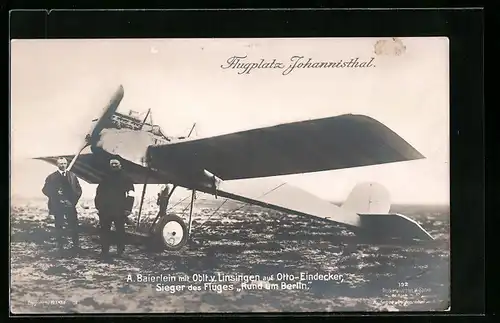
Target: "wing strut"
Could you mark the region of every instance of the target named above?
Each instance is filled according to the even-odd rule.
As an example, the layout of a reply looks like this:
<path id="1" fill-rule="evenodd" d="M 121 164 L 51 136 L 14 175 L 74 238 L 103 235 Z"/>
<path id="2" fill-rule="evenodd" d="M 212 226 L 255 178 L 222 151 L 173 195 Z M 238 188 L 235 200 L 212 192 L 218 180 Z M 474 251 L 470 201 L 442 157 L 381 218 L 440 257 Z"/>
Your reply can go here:
<path id="1" fill-rule="evenodd" d="M 192 190 L 191 200 L 190 207 L 189 219 L 188 228 L 188 237 L 191 236 L 192 220 L 193 204 L 194 204 L 195 194 L 196 191 L 194 190 Z"/>
<path id="2" fill-rule="evenodd" d="M 141 124 L 140 130 L 142 130 L 142 129 L 147 121 L 148 117 L 150 116 L 151 110 L 152 109 L 148 109 L 147 113 Z M 151 123 L 152 125 L 152 122 Z"/>
<path id="3" fill-rule="evenodd" d="M 143 186 L 140 203 L 138 216 L 136 226 L 136 231 L 137 231 L 139 227 L 142 210 L 145 196 L 147 185 L 149 179 L 150 173 L 151 168 L 148 168 L 146 174 Z"/>
<path id="4" fill-rule="evenodd" d="M 195 129 L 196 123 L 194 123 L 187 137 L 189 138 L 191 135 L 194 129 Z"/>
<path id="5" fill-rule="evenodd" d="M 215 215 L 229 199 L 227 197 L 222 204 L 203 222 L 198 226 L 197 225 L 197 229 L 201 228 Z M 238 211 L 250 205 L 250 203 L 245 202 L 241 202 L 244 203 L 240 206 L 232 210 L 226 212 L 221 216 L 223 217 Z M 259 197 L 257 198 L 262 198 L 276 190 L 286 184 L 287 183 L 283 183 L 266 192 Z"/>

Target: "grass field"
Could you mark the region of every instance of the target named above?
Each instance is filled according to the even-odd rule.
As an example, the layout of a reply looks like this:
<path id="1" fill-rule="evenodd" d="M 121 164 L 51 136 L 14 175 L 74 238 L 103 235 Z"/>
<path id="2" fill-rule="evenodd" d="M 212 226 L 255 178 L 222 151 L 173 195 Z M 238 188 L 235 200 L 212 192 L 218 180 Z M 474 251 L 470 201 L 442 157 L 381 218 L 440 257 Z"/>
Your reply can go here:
<path id="1" fill-rule="evenodd" d="M 96 211 L 85 200 L 79 208 L 83 254 L 75 258 L 58 258 L 55 246 L 52 218 L 47 216 L 46 203 L 44 199 L 27 201 L 23 200 L 11 201 L 11 311 L 15 313 L 67 313 L 126 312 L 130 313 L 219 312 L 397 311 L 444 310 L 448 308 L 449 292 L 449 208 L 437 206 L 395 206 L 392 211 L 407 215 L 421 224 L 436 240 L 429 243 L 403 246 L 366 244 L 347 229 L 336 225 L 270 211 L 257 207 L 240 207 L 234 204 L 221 209 L 217 214 L 211 217 L 215 204 L 199 203 L 194 215 L 193 237 L 199 244 L 174 252 L 155 252 L 147 249 L 140 239 L 130 236 L 125 259 L 115 259 L 110 263 L 100 262 Z M 208 286 L 192 280 L 194 274 L 214 275 L 218 273 L 225 274 L 258 275 L 250 286 L 256 289 L 238 291 L 242 283 L 224 283 Z M 185 287 L 180 292 L 156 291 L 156 283 L 126 281 L 130 274 L 134 279 L 138 275 L 170 275 L 178 280 L 162 284 Z M 282 287 L 281 283 L 297 283 L 297 280 L 285 280 L 277 274 L 298 276 L 301 272 L 342 275 L 342 281 L 306 280 L 292 289 Z M 150 203 L 146 207 L 144 214 L 151 217 L 156 213 L 156 205 Z M 233 290 L 216 291 L 216 285 L 232 285 Z M 186 205 L 180 204 L 172 211 L 186 218 L 182 211 Z M 273 280 L 262 284 L 263 279 L 273 275 Z M 189 281 L 180 282 L 179 277 L 189 277 Z M 188 290 L 189 286 L 202 289 L 199 291 Z"/>

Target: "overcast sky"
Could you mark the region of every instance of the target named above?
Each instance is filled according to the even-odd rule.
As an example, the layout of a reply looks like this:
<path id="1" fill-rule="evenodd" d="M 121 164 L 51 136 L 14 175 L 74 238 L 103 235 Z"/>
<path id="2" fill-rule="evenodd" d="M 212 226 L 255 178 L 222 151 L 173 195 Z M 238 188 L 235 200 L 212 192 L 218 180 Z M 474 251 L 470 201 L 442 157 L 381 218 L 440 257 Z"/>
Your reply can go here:
<path id="1" fill-rule="evenodd" d="M 196 135 L 202 137 L 293 121 L 326 117 L 346 113 L 365 114 L 383 123 L 404 138 L 427 158 L 422 160 L 334 171 L 288 176 L 279 179 L 329 200 L 344 200 L 357 182 L 376 181 L 387 187 L 394 203 L 449 203 L 449 83 L 448 40 L 444 38 L 402 38 L 407 50 L 401 55 L 375 55 L 374 46 L 378 38 L 350 39 L 278 39 L 102 40 L 24 40 L 11 42 L 11 193 L 24 196 L 42 196 L 40 190 L 46 177 L 55 167 L 29 157 L 75 153 L 90 125 L 90 120 L 97 116 L 121 83 L 125 89 L 125 95 L 118 111 L 126 112 L 130 109 L 144 112 L 151 107 L 154 122 L 161 125 L 166 135 L 186 135 L 193 123 L 197 122 Z M 277 59 L 288 65 L 292 56 L 301 55 L 314 61 L 337 61 L 358 57 L 362 61 L 375 57 L 374 68 L 359 69 L 341 68 L 317 69 L 296 69 L 284 77 L 279 69 L 257 69 L 246 75 L 238 75 L 236 70 L 220 68 L 233 55 L 248 56 L 246 62 Z M 84 194 L 92 197 L 96 187 L 85 184 Z"/>

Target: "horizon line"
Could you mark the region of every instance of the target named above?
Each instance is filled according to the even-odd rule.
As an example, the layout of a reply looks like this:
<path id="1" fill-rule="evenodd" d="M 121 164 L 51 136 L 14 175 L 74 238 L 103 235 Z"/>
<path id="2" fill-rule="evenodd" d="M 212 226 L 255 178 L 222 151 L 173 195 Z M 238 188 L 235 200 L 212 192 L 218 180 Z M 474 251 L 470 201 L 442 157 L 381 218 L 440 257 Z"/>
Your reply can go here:
<path id="1" fill-rule="evenodd" d="M 435 206 L 450 207 L 450 203 L 442 202 L 395 202 L 391 203 L 391 207 L 394 206 Z M 18 199 L 28 200 L 30 199 L 37 200 L 48 199 L 43 196 L 34 196 L 30 197 L 24 196 L 17 194 L 11 194 L 9 201 L 11 203 L 13 199 Z M 337 206 L 341 206 L 345 201 L 340 201 L 328 200 L 324 200 Z M 216 201 L 215 199 L 201 198 L 197 198 L 198 201 Z M 91 200 L 91 197 L 82 196 L 80 200 Z M 157 197 L 153 196 L 145 196 L 144 200 L 152 199 Z M 244 203 L 236 200 L 228 199 L 223 200 L 228 200 L 237 203 Z M 183 199 L 183 198 L 172 199 L 177 202 Z M 137 198 L 136 201 L 140 201 L 140 198 Z M 190 203 L 187 200 L 186 203 Z"/>

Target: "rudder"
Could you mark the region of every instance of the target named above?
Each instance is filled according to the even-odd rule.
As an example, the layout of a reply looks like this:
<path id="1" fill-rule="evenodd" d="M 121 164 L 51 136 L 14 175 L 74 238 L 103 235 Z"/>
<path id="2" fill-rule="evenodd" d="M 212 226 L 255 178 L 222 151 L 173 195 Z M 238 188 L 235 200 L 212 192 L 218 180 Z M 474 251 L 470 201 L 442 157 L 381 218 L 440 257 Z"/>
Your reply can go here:
<path id="1" fill-rule="evenodd" d="M 341 207 L 342 209 L 359 214 L 366 214 L 370 213 L 383 214 L 389 213 L 391 205 L 389 192 L 385 187 L 378 183 L 374 182 L 366 182 L 364 183 L 360 183 L 355 186 Z"/>

